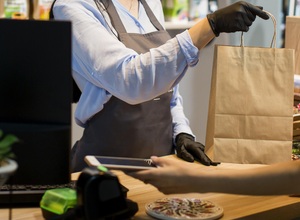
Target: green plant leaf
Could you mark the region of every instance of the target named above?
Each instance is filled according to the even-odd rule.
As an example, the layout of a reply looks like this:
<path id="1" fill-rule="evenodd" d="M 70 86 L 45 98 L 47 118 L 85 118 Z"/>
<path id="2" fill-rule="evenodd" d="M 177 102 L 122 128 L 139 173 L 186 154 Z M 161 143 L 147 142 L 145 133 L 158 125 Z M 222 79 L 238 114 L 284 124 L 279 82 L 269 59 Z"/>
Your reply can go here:
<path id="1" fill-rule="evenodd" d="M 13 152 L 9 152 L 5 154 L 0 154 L 0 164 L 1 162 L 2 161 L 7 158 L 15 158 L 15 154 Z"/>
<path id="2" fill-rule="evenodd" d="M 6 149 L 4 148 L 10 147 L 15 143 L 19 141 L 19 140 L 16 136 L 9 134 L 5 136 L 0 142 L 0 149 Z"/>
<path id="3" fill-rule="evenodd" d="M 7 158 L 15 158 L 15 154 L 12 151 L 12 145 L 18 142 L 19 142 L 19 140 L 15 135 L 9 134 L 5 136 L 2 130 L 0 130 L 0 164 L 3 163 L 1 162 Z"/>
<path id="4" fill-rule="evenodd" d="M 0 155 L 4 155 L 11 151 L 11 147 L 8 147 L 4 148 L 0 148 Z"/>

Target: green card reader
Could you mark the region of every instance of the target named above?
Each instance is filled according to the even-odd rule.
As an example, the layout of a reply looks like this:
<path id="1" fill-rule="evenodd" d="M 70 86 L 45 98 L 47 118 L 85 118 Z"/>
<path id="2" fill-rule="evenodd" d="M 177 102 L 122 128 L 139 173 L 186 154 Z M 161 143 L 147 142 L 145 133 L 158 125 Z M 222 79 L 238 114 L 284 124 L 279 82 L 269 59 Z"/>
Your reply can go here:
<path id="1" fill-rule="evenodd" d="M 76 190 L 68 188 L 56 189 L 47 190 L 43 196 L 40 205 L 44 219 L 56 219 L 65 220 L 69 219 L 88 220 L 97 220 L 116 219 L 124 220 L 129 219 L 138 211 L 138 207 L 136 203 L 126 198 L 128 189 L 120 184 L 118 178 L 105 167 L 100 165 L 96 167 L 90 167 L 83 169 L 76 183 Z"/>

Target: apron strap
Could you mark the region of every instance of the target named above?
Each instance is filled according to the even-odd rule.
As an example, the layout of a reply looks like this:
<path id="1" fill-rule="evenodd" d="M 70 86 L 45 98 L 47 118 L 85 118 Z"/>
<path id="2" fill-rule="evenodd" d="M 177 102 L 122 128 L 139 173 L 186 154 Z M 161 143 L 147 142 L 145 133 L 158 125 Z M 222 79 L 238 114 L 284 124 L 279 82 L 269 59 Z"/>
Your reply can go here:
<path id="1" fill-rule="evenodd" d="M 156 17 L 148 5 L 145 0 L 139 0 L 143 5 L 148 16 L 151 22 L 157 30 L 164 30 L 164 29 L 160 23 L 157 19 Z"/>
<path id="2" fill-rule="evenodd" d="M 127 33 L 127 32 L 121 20 L 113 3 L 112 4 L 112 0 L 102 0 L 102 2 L 106 8 L 106 9 L 111 20 L 112 25 L 118 33 L 119 36 L 122 33 Z M 164 29 L 157 19 L 148 5 L 145 0 L 139 0 L 143 5 L 148 17 L 149 17 L 150 22 L 152 23 L 157 30 L 164 30 Z M 99 1 L 99 0 L 95 0 L 98 7 Z"/>
<path id="3" fill-rule="evenodd" d="M 97 5 L 99 10 L 99 1 L 101 1 L 106 9 L 111 21 L 113 27 L 114 27 L 118 34 L 119 37 L 120 35 L 120 33 L 127 33 L 125 28 L 121 20 L 120 19 L 115 7 L 111 0 L 95 0 L 96 4 Z"/>

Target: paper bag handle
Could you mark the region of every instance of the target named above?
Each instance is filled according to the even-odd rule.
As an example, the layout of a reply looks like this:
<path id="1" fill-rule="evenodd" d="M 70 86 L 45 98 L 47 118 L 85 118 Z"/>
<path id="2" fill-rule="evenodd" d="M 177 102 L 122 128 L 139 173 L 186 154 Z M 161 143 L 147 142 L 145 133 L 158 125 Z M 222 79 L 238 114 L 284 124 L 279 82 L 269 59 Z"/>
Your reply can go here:
<path id="1" fill-rule="evenodd" d="M 273 48 L 271 47 L 275 48 L 276 46 L 276 20 L 274 16 L 269 12 L 267 11 L 263 11 L 269 15 L 273 22 L 274 28 L 274 32 L 271 43 L 270 48 Z M 241 47 L 244 47 L 244 37 L 243 33 L 245 32 L 242 32 L 241 37 Z"/>

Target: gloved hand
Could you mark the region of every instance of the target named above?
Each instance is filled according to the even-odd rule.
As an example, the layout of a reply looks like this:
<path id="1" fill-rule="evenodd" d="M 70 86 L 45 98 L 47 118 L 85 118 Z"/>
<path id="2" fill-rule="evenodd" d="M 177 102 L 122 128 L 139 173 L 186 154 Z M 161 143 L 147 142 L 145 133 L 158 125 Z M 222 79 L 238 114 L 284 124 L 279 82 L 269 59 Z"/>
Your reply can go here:
<path id="1" fill-rule="evenodd" d="M 201 143 L 197 142 L 194 141 L 194 137 L 188 134 L 184 133 L 181 133 L 176 136 L 176 148 L 177 156 L 182 159 L 189 162 L 194 162 L 194 160 L 195 160 L 203 164 L 208 166 L 211 165 L 215 166 L 221 163 L 217 162 L 212 162 L 208 156 L 204 153 L 204 149 L 205 147 Z"/>
<path id="2" fill-rule="evenodd" d="M 255 6 L 246 2 L 240 1 L 233 4 L 215 11 L 214 13 L 206 15 L 212 30 L 217 37 L 222 31 L 227 33 L 239 31 L 247 32 L 257 16 L 258 16 L 266 20 L 270 17 L 263 11 L 263 7 L 259 6 Z"/>

